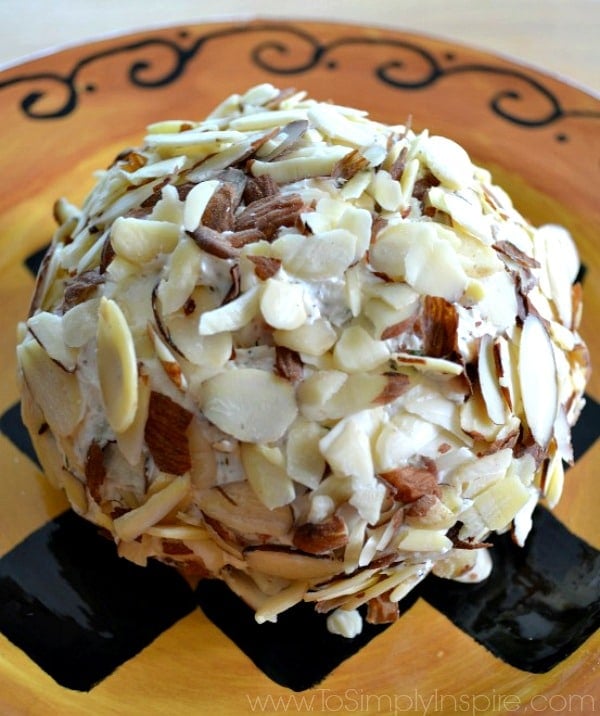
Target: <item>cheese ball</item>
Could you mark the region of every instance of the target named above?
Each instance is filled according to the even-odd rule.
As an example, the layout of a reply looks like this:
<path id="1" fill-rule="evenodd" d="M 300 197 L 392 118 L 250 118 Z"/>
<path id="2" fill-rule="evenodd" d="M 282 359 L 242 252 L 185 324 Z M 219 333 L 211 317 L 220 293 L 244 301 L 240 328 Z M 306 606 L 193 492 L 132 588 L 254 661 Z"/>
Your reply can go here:
<path id="1" fill-rule="evenodd" d="M 488 536 L 509 530 L 522 546 L 539 500 L 555 506 L 563 486 L 563 464 L 574 461 L 569 432 L 580 414 L 589 367 L 588 351 L 578 332 L 582 305 L 577 251 L 567 230 L 556 225 L 533 227 L 460 145 L 448 138 L 372 120 L 366 112 L 263 84 L 227 98 L 203 120 L 165 120 L 151 125 L 140 148 L 124 150 L 98 178 L 81 209 L 62 199 L 54 205 L 58 228 L 40 269 L 29 315 L 19 327 L 17 353 L 23 417 L 49 481 L 65 492 L 74 510 L 113 537 L 119 554 L 143 566 L 150 557 L 172 565 L 191 579 L 220 578 L 255 611 L 257 622 L 276 621 L 278 614 L 302 601 L 312 603 L 334 633 L 350 637 L 360 632 L 363 617 L 374 624 L 395 621 L 399 602 L 427 575 L 477 582 L 491 571 Z"/>

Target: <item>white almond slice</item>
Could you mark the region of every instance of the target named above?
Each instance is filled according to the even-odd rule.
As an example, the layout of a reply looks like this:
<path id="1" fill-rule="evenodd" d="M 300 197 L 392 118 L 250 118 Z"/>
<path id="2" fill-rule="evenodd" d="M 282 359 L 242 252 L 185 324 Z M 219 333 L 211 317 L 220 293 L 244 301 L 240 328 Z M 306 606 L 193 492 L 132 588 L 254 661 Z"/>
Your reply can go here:
<path id="1" fill-rule="evenodd" d="M 175 247 L 179 238 L 179 227 L 169 222 L 157 221 L 120 216 L 114 222 L 111 229 L 111 243 L 116 254 L 120 257 L 137 265 L 142 265 L 152 260 L 162 253 L 170 253 Z"/>
<path id="2" fill-rule="evenodd" d="M 234 130 L 245 132 L 282 126 L 294 121 L 306 119 L 306 111 L 302 109 L 293 109 L 289 110 L 276 110 L 255 112 L 237 117 L 233 119 L 229 122 L 229 127 Z"/>
<path id="3" fill-rule="evenodd" d="M 186 231 L 194 231 L 199 225 L 207 205 L 220 183 L 218 180 L 207 180 L 200 183 L 193 187 L 187 196 L 184 203 L 183 226 Z"/>
<path id="4" fill-rule="evenodd" d="M 420 163 L 418 159 L 414 158 L 407 162 L 400 179 L 400 183 L 402 191 L 402 207 L 408 206 L 414 189 L 420 167 Z"/>
<path id="5" fill-rule="evenodd" d="M 243 443 L 240 451 L 243 468 L 249 482 L 258 499 L 269 509 L 275 509 L 290 504 L 295 498 L 295 489 L 292 481 L 286 471 L 281 454 L 278 448 L 269 448 L 263 445 Z M 272 453 L 275 449 L 279 454 L 274 456 Z"/>
<path id="6" fill-rule="evenodd" d="M 313 280 L 326 279 L 341 276 L 348 267 L 354 262 L 357 248 L 357 237 L 346 229 L 334 229 L 322 233 L 300 238 L 293 246 L 293 251 L 283 257 L 284 268 L 291 273 L 302 278 Z"/>
<path id="7" fill-rule="evenodd" d="M 18 363 L 25 382 L 53 434 L 59 436 L 71 435 L 82 419 L 85 406 L 85 402 L 81 393 L 76 373 L 68 373 L 54 362 L 36 340 L 31 339 L 17 346 Z"/>
<path id="8" fill-rule="evenodd" d="M 257 285 L 244 292 L 237 298 L 213 310 L 205 312 L 201 315 L 199 323 L 199 335 L 207 336 L 240 329 L 247 325 L 259 311 L 261 286 Z"/>
<path id="9" fill-rule="evenodd" d="M 138 400 L 135 415 L 133 420 L 127 429 L 121 432 L 116 435 L 117 443 L 122 454 L 130 465 L 135 466 L 139 464 L 142 456 L 142 452 L 144 444 L 144 430 L 147 421 L 151 389 L 148 377 L 143 375 L 139 377 L 138 388 Z"/>
<path id="10" fill-rule="evenodd" d="M 438 530 L 418 529 L 412 528 L 406 532 L 401 533 L 401 537 L 397 542 L 398 549 L 414 552 L 448 552 L 452 547 L 452 543 L 443 530 Z"/>
<path id="11" fill-rule="evenodd" d="M 511 464 L 512 458 L 512 449 L 505 448 L 496 452 L 466 461 L 453 472 L 451 482 L 461 490 L 464 497 L 471 498 L 475 497 L 493 484 L 504 478 Z"/>
<path id="12" fill-rule="evenodd" d="M 116 536 L 121 540 L 127 542 L 134 540 L 149 529 L 157 524 L 173 510 L 189 494 L 190 482 L 189 475 L 183 475 L 175 478 L 167 484 L 167 486 L 150 496 L 145 503 L 115 519 L 113 523 Z"/>
<path id="13" fill-rule="evenodd" d="M 362 281 L 361 277 L 362 265 L 358 263 L 346 270 L 345 275 L 345 294 L 346 302 L 351 312 L 353 317 L 359 316 L 362 310 L 363 303 L 362 286 Z"/>
<path id="14" fill-rule="evenodd" d="M 381 282 L 367 286 L 366 290 L 370 296 L 376 297 L 386 303 L 392 308 L 398 311 L 403 311 L 402 315 L 407 316 L 418 306 L 419 296 L 411 287 L 406 284 Z"/>
<path id="15" fill-rule="evenodd" d="M 313 490 L 317 488 L 321 481 L 325 471 L 326 463 L 319 450 L 319 442 L 326 434 L 328 430 L 317 423 L 300 417 L 292 424 L 289 430 L 286 443 L 286 469 L 292 479 Z"/>
<path id="16" fill-rule="evenodd" d="M 505 424 L 507 415 L 506 404 L 502 393 L 498 375 L 496 371 L 494 353 L 494 344 L 491 336 L 487 335 L 482 337 L 478 359 L 478 374 L 482 393 L 490 419 L 497 425 Z"/>
<path id="17" fill-rule="evenodd" d="M 579 270 L 579 259 L 576 247 L 570 235 L 564 228 L 552 225 L 547 225 L 539 228 L 537 234 L 538 239 L 543 239 L 545 243 L 545 254 L 547 275 L 549 281 L 550 295 L 556 307 L 560 321 L 564 326 L 571 328 L 573 324 L 572 284 L 576 277 Z"/>
<path id="18" fill-rule="evenodd" d="M 173 315 L 166 321 L 172 345 L 176 346 L 186 359 L 197 366 L 216 368 L 224 365 L 231 356 L 233 343 L 231 334 L 228 330 L 210 335 L 200 335 L 197 323 L 192 316 L 178 313 Z"/>
<path id="19" fill-rule="evenodd" d="M 369 247 L 371 238 L 372 218 L 370 212 L 364 209 L 351 206 L 347 206 L 337 221 L 337 228 L 347 230 L 356 237 L 356 249 L 354 259 L 356 261 L 360 261 Z"/>
<path id="20" fill-rule="evenodd" d="M 360 517 L 366 520 L 369 525 L 374 525 L 380 520 L 381 510 L 386 493 L 386 488 L 382 483 L 374 479 L 366 481 L 359 477 L 359 481 L 353 485 L 353 491 L 348 503 L 355 507 Z"/>
<path id="21" fill-rule="evenodd" d="M 264 320 L 275 329 L 286 330 L 292 330 L 300 327 L 307 320 L 307 314 L 304 303 L 304 289 L 299 283 L 290 283 L 273 278 L 269 278 L 265 283 L 260 300 L 260 307 Z"/>
<path id="22" fill-rule="evenodd" d="M 271 575 L 292 580 L 318 580 L 333 576 L 342 570 L 342 563 L 329 557 L 320 557 L 281 549 L 256 548 L 246 550 L 244 555 L 248 566 L 252 569 L 267 575 Z"/>
<path id="23" fill-rule="evenodd" d="M 243 133 L 237 131 L 217 130 L 208 130 L 201 126 L 184 131 L 163 133 L 153 132 L 144 139 L 148 147 L 167 148 L 172 150 L 183 149 L 189 154 L 194 153 L 194 148 L 203 148 L 207 153 L 219 150 L 227 145 L 244 139 Z"/>
<path id="24" fill-rule="evenodd" d="M 188 387 L 188 383 L 179 363 L 170 349 L 166 346 L 153 326 L 149 322 L 148 327 L 148 333 L 156 355 L 164 370 L 167 376 L 176 387 L 182 391 L 186 391 Z"/>
<path id="25" fill-rule="evenodd" d="M 415 355 L 411 353 L 401 352 L 397 352 L 392 355 L 393 360 L 400 366 L 408 368 L 413 368 L 421 372 L 426 373 L 430 372 L 433 373 L 445 374 L 449 376 L 457 376 L 463 373 L 463 366 L 455 362 L 440 358 L 434 358 L 427 356 Z"/>
<path id="26" fill-rule="evenodd" d="M 276 99 L 280 94 L 280 90 L 269 83 L 261 83 L 250 88 L 242 95 L 241 100 L 242 107 L 244 105 L 262 106 Z M 239 108 L 240 102 L 237 96 L 235 96 L 236 101 L 227 114 L 230 114 L 232 110 Z"/>
<path id="27" fill-rule="evenodd" d="M 419 243 L 414 243 L 406 255 L 405 262 L 405 281 L 421 294 L 442 297 L 451 302 L 459 301 L 469 282 L 468 278 L 455 251 L 450 244 L 438 239 Z"/>
<path id="28" fill-rule="evenodd" d="M 534 488 L 530 488 L 530 497 L 523 507 L 518 511 L 513 520 L 513 526 L 512 535 L 514 540 L 518 546 L 523 547 L 527 537 L 531 530 L 533 525 L 532 516 L 538 502 L 539 496 L 538 491 Z"/>
<path id="29" fill-rule="evenodd" d="M 373 480 L 374 468 L 369 434 L 365 431 L 356 416 L 341 420 L 320 442 L 321 453 L 332 469 L 339 474 L 345 476 L 352 476 L 369 483 Z"/>
<path id="30" fill-rule="evenodd" d="M 475 509 L 490 530 L 499 530 L 509 525 L 517 513 L 523 508 L 530 498 L 529 491 L 515 474 L 510 473 L 504 478 L 494 483 L 475 498 L 473 505 Z"/>
<path id="31" fill-rule="evenodd" d="M 374 452 L 375 464 L 377 472 L 384 472 L 389 471 L 406 462 L 415 455 L 421 454 L 424 447 L 437 437 L 439 429 L 431 423 L 416 416 L 403 413 L 399 415 L 395 416 L 393 422 L 389 422 L 384 425 L 377 438 Z"/>
<path id="32" fill-rule="evenodd" d="M 343 596 L 349 596 L 362 591 L 376 582 L 376 569 L 364 569 L 349 577 L 338 579 L 328 583 L 322 587 L 308 592 L 305 598 L 306 602 L 317 602 L 325 600 L 336 599 Z"/>
<path id="33" fill-rule="evenodd" d="M 427 165 L 434 176 L 444 185 L 452 189 L 458 189 L 468 186 L 472 183 L 474 175 L 474 168 L 468 155 L 464 148 L 452 140 L 441 136 L 429 136 L 419 144 L 419 152 L 421 160 Z"/>
<path id="34" fill-rule="evenodd" d="M 297 156 L 270 162 L 265 162 L 257 160 L 252 163 L 250 172 L 255 176 L 269 175 L 277 184 L 284 184 L 301 180 L 306 178 L 330 175 L 336 163 L 352 150 L 352 148 L 338 145 L 329 146 L 324 145 L 311 148 L 311 154 L 307 156 Z"/>
<path id="35" fill-rule="evenodd" d="M 390 174 L 385 169 L 380 169 L 374 175 L 370 186 L 369 191 L 373 197 L 382 208 L 387 211 L 397 211 L 402 204 L 404 199 L 400 182 L 392 178 Z"/>
<path id="36" fill-rule="evenodd" d="M 468 569 L 468 565 L 463 562 L 463 568 L 451 578 L 455 581 L 473 584 L 481 582 L 489 576 L 493 567 L 493 562 L 488 549 L 482 548 L 483 549 L 472 550 L 468 552 L 474 557 L 472 565 Z M 465 555 L 467 559 L 469 554 Z"/>
<path id="37" fill-rule="evenodd" d="M 499 331 L 509 330 L 515 324 L 518 308 L 517 295 L 514 282 L 510 275 L 504 270 L 479 279 L 479 284 L 483 291 L 483 295 L 478 302 L 479 309 L 483 315 L 494 324 Z"/>
<path id="38" fill-rule="evenodd" d="M 202 409 L 207 418 L 225 432 L 242 441 L 257 443 L 267 443 L 279 440 L 297 416 L 297 409 L 294 388 L 289 382 L 263 370 L 247 368 L 223 372 L 209 379 L 202 385 L 201 394 Z"/>
<path id="39" fill-rule="evenodd" d="M 159 178 L 174 174 L 182 170 L 186 163 L 187 158 L 182 155 L 159 161 L 146 163 L 145 165 L 133 172 L 127 173 L 127 177 L 130 182 L 134 184 L 141 183 L 141 180 Z"/>
<path id="40" fill-rule="evenodd" d="M 557 452 L 552 458 L 548 466 L 544 488 L 544 496 L 549 507 L 552 509 L 557 505 L 561 497 L 564 485 L 564 469 L 561 457 Z"/>
<path id="41" fill-rule="evenodd" d="M 321 318 L 306 323 L 292 330 L 275 330 L 273 333 L 274 342 L 278 345 L 289 348 L 302 354 L 306 354 L 310 356 L 320 356 L 327 352 L 335 343 L 337 339 L 337 333 L 326 319 Z"/>
<path id="42" fill-rule="evenodd" d="M 262 624 L 266 622 L 276 623 L 278 614 L 289 609 L 302 600 L 308 586 L 308 582 L 298 581 L 294 582 L 276 594 L 271 596 L 262 603 L 255 613 L 255 619 L 258 624 Z"/>
<path id="43" fill-rule="evenodd" d="M 525 415 L 528 424 L 534 438 L 541 447 L 545 447 L 551 438 L 558 408 L 558 390 L 555 358 L 550 338 L 542 322 L 535 315 L 529 315 L 524 321 L 521 335 L 519 351 L 519 369 L 520 387 Z"/>
<path id="44" fill-rule="evenodd" d="M 167 277 L 160 282 L 157 291 L 161 304 L 162 314 L 167 315 L 173 313 L 182 307 L 191 296 L 199 280 L 201 269 L 201 252 L 197 245 L 188 237 L 184 237 L 178 243 L 170 258 Z"/>
<path id="45" fill-rule="evenodd" d="M 66 371 L 71 372 L 75 370 L 77 359 L 77 351 L 67 345 L 64 334 L 64 328 L 63 317 L 45 311 L 41 311 L 29 318 L 27 322 L 27 326 L 34 336 L 51 358 L 59 364 Z"/>
<path id="46" fill-rule="evenodd" d="M 99 298 L 94 298 L 76 305 L 63 314 L 63 334 L 66 345 L 72 348 L 80 348 L 95 336 L 96 332 L 96 324 L 100 300 Z"/>
<path id="47" fill-rule="evenodd" d="M 345 329 L 334 347 L 334 360 L 337 367 L 346 372 L 353 373 L 367 371 L 377 368 L 390 357 L 389 349 L 384 341 L 373 339 L 365 329 L 358 325 L 354 325 Z"/>
<path id="48" fill-rule="evenodd" d="M 358 148 L 371 144 L 375 138 L 375 132 L 372 126 L 348 119 L 335 107 L 320 102 L 314 107 L 308 110 L 308 118 L 323 135 Z"/>
<path id="49" fill-rule="evenodd" d="M 135 417 L 138 400 L 138 379 L 136 355 L 133 338 L 123 312 L 115 301 L 103 297 L 100 302 L 97 331 L 97 366 L 102 398 L 108 422 L 115 433 L 123 432 L 131 425 Z"/>
<path id="50" fill-rule="evenodd" d="M 320 370 L 310 375 L 299 385 L 297 395 L 300 411 L 308 420 L 315 421 L 325 420 L 328 414 L 326 406 L 330 400 L 341 388 L 348 378 L 347 374 L 338 370 Z"/>
<path id="51" fill-rule="evenodd" d="M 356 174 L 344 184 L 340 190 L 340 193 L 343 199 L 351 201 L 360 199 L 363 194 L 367 189 L 371 182 L 372 175 L 370 171 L 363 171 Z"/>

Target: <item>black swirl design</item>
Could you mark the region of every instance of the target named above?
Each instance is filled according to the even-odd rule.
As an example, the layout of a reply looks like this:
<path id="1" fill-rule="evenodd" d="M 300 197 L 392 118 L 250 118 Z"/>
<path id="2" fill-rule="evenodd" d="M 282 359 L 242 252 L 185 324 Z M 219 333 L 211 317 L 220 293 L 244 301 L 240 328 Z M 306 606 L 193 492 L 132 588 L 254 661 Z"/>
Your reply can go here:
<path id="1" fill-rule="evenodd" d="M 557 95 L 538 79 L 524 71 L 501 65 L 483 64 L 458 64 L 452 52 L 434 53 L 414 40 L 385 37 L 344 36 L 325 43 L 306 30 L 291 24 L 266 24 L 234 25 L 193 36 L 188 30 L 174 31 L 176 39 L 151 36 L 137 41 L 125 41 L 108 49 L 84 56 L 65 74 L 51 72 L 14 75 L 0 81 L 0 91 L 17 84 L 32 88 L 21 100 L 20 109 L 31 120 L 45 120 L 65 118 L 76 111 L 84 93 L 96 89 L 93 85 L 82 83 L 79 78 L 85 68 L 110 56 L 122 56 L 127 61 L 126 74 L 132 86 L 144 90 L 161 88 L 177 81 L 185 72 L 190 62 L 198 57 L 207 44 L 239 35 L 255 35 L 260 38 L 257 45 L 251 49 L 249 59 L 256 66 L 273 75 L 287 76 L 303 74 L 322 66 L 334 71 L 340 66 L 339 51 L 356 46 L 377 48 L 373 55 L 380 58 L 383 50 L 389 50 L 390 57 L 384 60 L 378 59 L 371 71 L 375 78 L 387 86 L 402 91 L 424 90 L 448 78 L 461 74 L 493 75 L 506 81 L 506 87 L 496 92 L 488 101 L 489 111 L 507 122 L 529 129 L 546 127 L 568 117 L 600 119 L 600 110 L 564 107 Z M 159 64 L 145 53 L 164 51 L 166 58 Z M 556 139 L 566 138 L 559 134 Z"/>

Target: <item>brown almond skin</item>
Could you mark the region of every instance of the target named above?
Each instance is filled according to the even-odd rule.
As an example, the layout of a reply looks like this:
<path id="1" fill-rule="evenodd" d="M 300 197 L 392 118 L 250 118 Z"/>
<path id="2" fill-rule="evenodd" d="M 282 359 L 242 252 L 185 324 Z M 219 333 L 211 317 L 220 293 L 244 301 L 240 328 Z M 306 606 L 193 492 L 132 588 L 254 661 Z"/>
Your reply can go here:
<path id="1" fill-rule="evenodd" d="M 301 550 L 310 554 L 323 554 L 329 552 L 346 545 L 348 541 L 348 533 L 346 525 L 344 521 L 341 517 L 334 515 L 326 521 L 322 523 L 306 523 L 298 527 L 295 532 L 293 538 L 293 542 L 294 546 Z"/>

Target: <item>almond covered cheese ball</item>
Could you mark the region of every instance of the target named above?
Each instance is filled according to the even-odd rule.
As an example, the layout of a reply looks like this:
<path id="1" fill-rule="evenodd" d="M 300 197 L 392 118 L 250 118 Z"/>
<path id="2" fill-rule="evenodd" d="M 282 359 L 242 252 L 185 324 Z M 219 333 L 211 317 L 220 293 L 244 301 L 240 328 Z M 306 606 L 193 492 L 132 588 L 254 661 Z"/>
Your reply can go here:
<path id="1" fill-rule="evenodd" d="M 507 195 L 450 139 L 372 121 L 365 112 L 307 98 L 304 94 L 261 85 L 227 99 L 203 121 L 165 120 L 149 127 L 142 148 L 124 151 L 99 178 L 80 210 L 61 199 L 54 208 L 59 227 L 41 267 L 28 319 L 20 327 L 17 348 L 23 415 L 48 478 L 66 493 L 75 511 L 113 535 L 119 554 L 142 565 L 154 557 L 190 575 L 221 578 L 255 610 L 258 622 L 275 621 L 279 613 L 304 600 L 325 614 L 331 631 L 351 637 L 360 631 L 363 617 L 376 624 L 395 620 L 399 601 L 429 573 L 465 581 L 482 580 L 492 567 L 485 539 L 492 533 L 510 530 L 522 546 L 530 527 L 532 511 L 542 497 L 552 507 L 561 495 L 564 462 L 573 462 L 570 431 L 582 408 L 590 359 L 578 331 L 581 309 L 578 254 L 567 231 L 552 224 L 535 229 L 513 207 Z"/>

